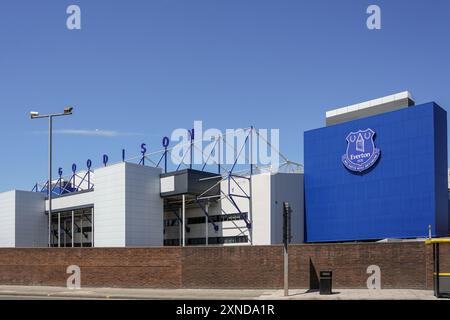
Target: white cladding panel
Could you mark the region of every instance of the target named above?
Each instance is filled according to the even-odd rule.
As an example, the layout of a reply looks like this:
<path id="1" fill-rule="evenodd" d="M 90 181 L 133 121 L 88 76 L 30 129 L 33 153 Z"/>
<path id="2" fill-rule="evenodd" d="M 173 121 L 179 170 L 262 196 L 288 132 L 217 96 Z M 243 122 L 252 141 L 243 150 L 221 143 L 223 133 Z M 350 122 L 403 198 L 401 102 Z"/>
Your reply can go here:
<path id="1" fill-rule="evenodd" d="M 125 195 L 125 163 L 121 163 L 101 168 L 96 170 L 94 209 L 94 247 L 125 247 L 126 243 Z"/>
<path id="2" fill-rule="evenodd" d="M 252 176 L 252 199 L 253 204 L 252 208 L 253 216 L 253 228 L 252 232 L 254 245 L 271 245 L 271 231 L 272 225 L 271 221 L 272 207 L 272 199 L 271 190 L 272 176 L 269 172 Z"/>
<path id="3" fill-rule="evenodd" d="M 164 237 L 163 232 L 163 200 L 160 196 L 160 179 L 161 169 L 129 163 L 126 166 L 126 185 L 125 189 L 126 195 L 126 246 L 162 246 Z"/>
<path id="4" fill-rule="evenodd" d="M 292 243 L 303 243 L 304 239 L 304 213 L 303 174 L 283 173 L 270 174 L 266 173 L 253 176 L 252 180 L 253 196 L 253 245 L 270 245 L 282 243 L 283 227 L 283 202 L 289 202 L 293 211 L 291 221 Z"/>
<path id="5" fill-rule="evenodd" d="M 85 192 L 69 194 L 62 196 L 52 198 L 52 211 L 54 212 L 58 210 L 63 210 L 72 208 L 93 206 L 96 194 L 93 190 L 89 192 Z M 48 199 L 46 202 L 46 210 L 48 210 Z"/>
<path id="6" fill-rule="evenodd" d="M 14 190 L 0 194 L 0 247 L 46 247 L 48 238 L 47 233 L 47 218 L 45 215 L 45 196 L 41 193 Z"/>
<path id="7" fill-rule="evenodd" d="M 15 205 L 16 191 L 8 191 L 0 194 L 0 247 L 4 248 L 11 247 L 11 248 L 15 247 Z"/>
<path id="8" fill-rule="evenodd" d="M 161 183 L 161 193 L 164 193 L 171 192 L 175 191 L 175 176 L 168 176 L 170 177 L 165 177 L 160 179 Z"/>
<path id="9" fill-rule="evenodd" d="M 47 247 L 48 243 L 48 219 L 45 213 L 45 196 L 41 193 L 22 191 L 16 191 L 16 219 L 15 223 L 16 233 L 16 247 Z"/>
<path id="10" fill-rule="evenodd" d="M 161 169 L 129 163 L 121 163 L 96 170 L 96 176 L 94 196 L 94 247 L 155 246 L 163 246 L 163 201 L 160 197 L 160 179 Z"/>

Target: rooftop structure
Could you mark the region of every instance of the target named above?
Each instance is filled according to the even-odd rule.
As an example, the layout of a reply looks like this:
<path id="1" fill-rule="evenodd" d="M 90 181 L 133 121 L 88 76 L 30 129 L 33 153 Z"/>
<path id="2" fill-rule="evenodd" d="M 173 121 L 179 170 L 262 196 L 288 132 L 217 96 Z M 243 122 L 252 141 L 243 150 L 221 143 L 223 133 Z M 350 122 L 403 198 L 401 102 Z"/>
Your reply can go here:
<path id="1" fill-rule="evenodd" d="M 329 126 L 349 121 L 383 113 L 400 109 L 416 105 L 411 95 L 407 90 L 403 92 L 356 104 L 343 107 L 326 112 L 326 125 Z"/>

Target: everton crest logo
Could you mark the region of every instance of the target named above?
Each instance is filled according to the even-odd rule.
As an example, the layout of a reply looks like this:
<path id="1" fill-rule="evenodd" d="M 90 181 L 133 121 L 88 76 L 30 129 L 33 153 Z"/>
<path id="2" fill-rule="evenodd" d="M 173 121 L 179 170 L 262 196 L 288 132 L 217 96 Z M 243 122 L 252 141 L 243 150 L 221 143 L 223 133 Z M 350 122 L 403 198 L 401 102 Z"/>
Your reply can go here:
<path id="1" fill-rule="evenodd" d="M 362 172 L 368 169 L 374 165 L 378 159 L 380 155 L 380 150 L 375 147 L 374 139 L 375 133 L 372 129 L 369 128 L 365 130 L 360 130 L 356 132 L 352 132 L 346 137 L 347 143 L 347 150 L 346 154 L 342 156 L 342 161 L 345 167 L 350 170 L 356 172 Z"/>

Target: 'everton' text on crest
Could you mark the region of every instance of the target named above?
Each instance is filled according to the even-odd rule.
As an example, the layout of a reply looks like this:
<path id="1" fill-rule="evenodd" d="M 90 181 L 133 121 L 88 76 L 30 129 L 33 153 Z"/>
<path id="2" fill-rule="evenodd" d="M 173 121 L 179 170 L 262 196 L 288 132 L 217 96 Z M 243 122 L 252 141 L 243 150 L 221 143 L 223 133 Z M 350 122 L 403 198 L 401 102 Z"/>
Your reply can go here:
<path id="1" fill-rule="evenodd" d="M 350 170 L 356 172 L 362 172 L 368 169 L 374 165 L 378 159 L 380 155 L 380 150 L 375 147 L 374 140 L 375 133 L 376 132 L 369 128 L 365 130 L 360 130 L 356 132 L 352 132 L 346 137 L 347 143 L 347 149 L 346 154 L 342 156 L 342 161 L 345 167 Z"/>

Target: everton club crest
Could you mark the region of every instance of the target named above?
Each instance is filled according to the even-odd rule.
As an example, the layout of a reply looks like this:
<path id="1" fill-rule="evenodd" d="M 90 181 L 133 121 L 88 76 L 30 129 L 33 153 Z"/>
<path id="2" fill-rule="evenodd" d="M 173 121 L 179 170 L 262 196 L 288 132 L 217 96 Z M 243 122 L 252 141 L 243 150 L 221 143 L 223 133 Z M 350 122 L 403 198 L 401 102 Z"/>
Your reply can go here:
<path id="1" fill-rule="evenodd" d="M 380 155 L 380 150 L 375 147 L 374 139 L 375 133 L 372 129 L 369 128 L 365 130 L 360 130 L 356 132 L 352 132 L 346 137 L 347 143 L 347 150 L 346 154 L 342 156 L 342 161 L 345 167 L 350 170 L 356 172 L 362 172 L 368 169 L 374 165 L 378 159 Z"/>

